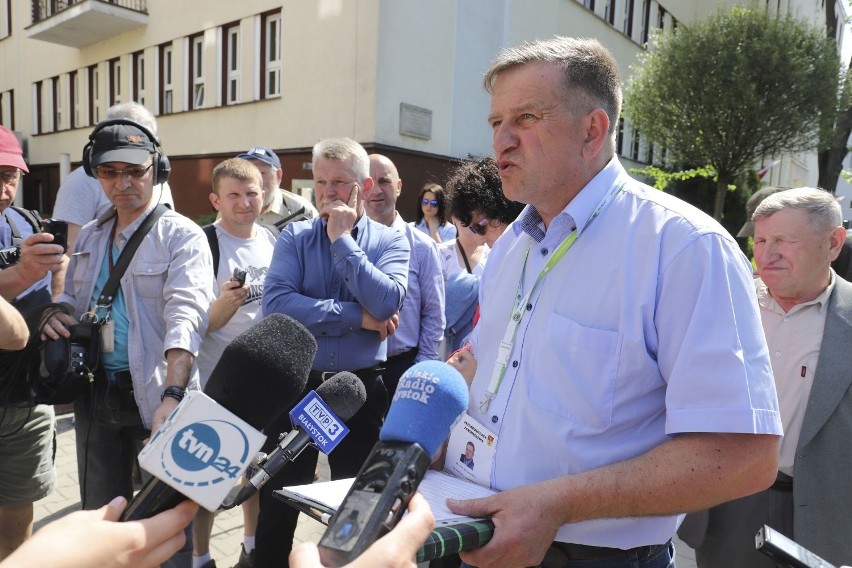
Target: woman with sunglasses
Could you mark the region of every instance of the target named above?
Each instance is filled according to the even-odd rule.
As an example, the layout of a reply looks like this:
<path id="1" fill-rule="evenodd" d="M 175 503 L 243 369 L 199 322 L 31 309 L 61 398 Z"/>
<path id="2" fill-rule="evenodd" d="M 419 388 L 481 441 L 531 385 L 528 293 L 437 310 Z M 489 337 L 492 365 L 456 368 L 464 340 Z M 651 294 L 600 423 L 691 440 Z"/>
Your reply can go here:
<path id="1" fill-rule="evenodd" d="M 483 271 L 490 248 L 504 230 L 518 215 L 523 208 L 522 204 L 507 200 L 503 194 L 501 182 L 496 164 L 492 157 L 477 161 L 469 160 L 461 163 L 452 173 L 447 183 L 449 209 L 458 231 L 458 237 L 455 241 L 438 245 L 445 276 L 445 305 L 446 327 L 442 355 L 447 355 L 459 348 L 476 323 L 478 308 L 478 280 Z"/>
<path id="2" fill-rule="evenodd" d="M 440 185 L 433 183 L 427 183 L 421 191 L 419 200 L 420 206 L 415 227 L 431 237 L 438 243 L 442 243 L 454 239 L 456 235 L 456 227 L 448 221 L 446 210 L 444 189 Z"/>

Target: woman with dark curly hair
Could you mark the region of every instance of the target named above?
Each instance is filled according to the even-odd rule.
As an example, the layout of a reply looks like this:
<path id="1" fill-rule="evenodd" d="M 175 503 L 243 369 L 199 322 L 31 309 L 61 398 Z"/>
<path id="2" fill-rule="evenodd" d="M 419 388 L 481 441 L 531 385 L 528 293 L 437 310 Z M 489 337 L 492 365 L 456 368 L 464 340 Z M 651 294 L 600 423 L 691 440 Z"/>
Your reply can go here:
<path id="1" fill-rule="evenodd" d="M 515 220 L 525 206 L 520 203 L 509 200 L 504 196 L 496 162 L 493 158 L 487 157 L 478 161 L 468 160 L 461 163 L 452 173 L 447 185 L 449 211 L 453 218 L 476 235 L 484 236 L 487 244 L 491 247 L 509 223 Z"/>
<path id="2" fill-rule="evenodd" d="M 478 305 L 478 288 L 479 278 L 486 263 L 489 248 L 503 232 L 506 226 L 515 219 L 523 208 L 522 204 L 508 200 L 504 197 L 496 163 L 493 158 L 486 158 L 479 161 L 468 160 L 461 163 L 452 173 L 447 183 L 449 210 L 459 233 L 456 240 L 439 245 L 439 253 L 445 278 L 445 307 L 446 327 L 442 355 L 446 355 L 459 348 L 475 324 Z"/>
<path id="3" fill-rule="evenodd" d="M 454 239 L 456 235 L 456 228 L 448 219 L 446 211 L 446 202 L 445 191 L 440 185 L 433 183 L 427 183 L 421 191 L 419 198 L 420 207 L 415 227 L 431 237 L 439 244 Z"/>

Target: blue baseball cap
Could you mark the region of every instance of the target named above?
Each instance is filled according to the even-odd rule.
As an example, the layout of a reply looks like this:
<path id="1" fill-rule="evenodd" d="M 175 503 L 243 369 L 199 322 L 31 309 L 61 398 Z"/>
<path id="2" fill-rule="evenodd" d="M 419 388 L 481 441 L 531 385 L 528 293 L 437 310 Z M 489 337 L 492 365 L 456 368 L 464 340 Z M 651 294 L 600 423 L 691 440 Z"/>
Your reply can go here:
<path id="1" fill-rule="evenodd" d="M 275 152 L 268 148 L 264 147 L 253 147 L 247 151 L 239 155 L 236 157 L 249 160 L 253 159 L 258 160 L 273 166 L 277 169 L 281 169 L 281 163 L 279 158 Z"/>

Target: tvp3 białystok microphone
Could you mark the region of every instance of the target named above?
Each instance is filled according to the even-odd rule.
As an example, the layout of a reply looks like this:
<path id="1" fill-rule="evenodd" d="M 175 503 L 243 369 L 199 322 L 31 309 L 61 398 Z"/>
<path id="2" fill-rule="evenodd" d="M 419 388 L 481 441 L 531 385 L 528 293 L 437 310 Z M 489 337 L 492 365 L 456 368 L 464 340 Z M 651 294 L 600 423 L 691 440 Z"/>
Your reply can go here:
<path id="1" fill-rule="evenodd" d="M 205 387 L 204 392 L 190 391 L 139 455 L 140 465 L 153 476 L 132 500 L 121 516 L 121 521 L 147 518 L 173 507 L 189 497 L 210 511 L 216 510 L 228 492 L 248 466 L 265 440 L 265 436 L 258 431 L 292 403 L 305 387 L 317 348 L 313 336 L 297 321 L 281 314 L 272 314 L 234 339 L 224 350 Z"/>
<path id="2" fill-rule="evenodd" d="M 312 444 L 318 450 L 326 454 L 332 451 L 350 431 L 343 422 L 350 419 L 366 402 L 366 390 L 360 379 L 352 373 L 344 371 L 336 374 L 322 384 L 314 391 L 310 391 L 290 412 L 291 423 L 293 428 L 287 435 L 282 435 L 276 448 L 258 463 L 259 468 L 257 472 L 240 491 L 233 500 L 226 498 L 222 508 L 228 509 L 242 503 L 254 494 L 273 476 L 283 469 L 285 465 L 294 461 L 308 445 Z"/>
<path id="3" fill-rule="evenodd" d="M 455 422 L 468 406 L 468 387 L 462 376 L 451 365 L 436 361 L 424 361 L 414 365 L 402 375 L 377 443 L 356 477 L 351 488 L 319 543 L 320 555 L 323 565 L 332 567 L 343 566 L 356 558 L 374 542 L 393 528 L 400 519 L 430 464 L 450 432 Z"/>

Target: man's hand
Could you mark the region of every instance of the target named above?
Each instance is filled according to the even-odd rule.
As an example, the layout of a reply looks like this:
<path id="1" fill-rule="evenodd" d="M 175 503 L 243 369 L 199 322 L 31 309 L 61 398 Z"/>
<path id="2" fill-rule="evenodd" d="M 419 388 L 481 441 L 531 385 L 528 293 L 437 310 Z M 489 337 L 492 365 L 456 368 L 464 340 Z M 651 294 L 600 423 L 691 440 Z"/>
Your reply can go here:
<path id="1" fill-rule="evenodd" d="M 348 204 L 338 200 L 333 202 L 328 208 L 328 214 L 327 233 L 332 243 L 345 234 L 349 234 L 358 218 L 358 213 L 361 209 L 361 187 L 355 182 L 350 193 Z"/>
<path id="2" fill-rule="evenodd" d="M 61 336 L 66 338 L 70 338 L 70 327 L 76 323 L 73 317 L 63 312 L 57 311 L 46 323 L 42 329 L 42 340 L 47 338 L 55 340 Z"/>
<path id="3" fill-rule="evenodd" d="M 169 397 L 164 397 L 160 404 L 155 411 L 152 418 L 151 437 L 155 434 L 177 406 L 180 403 L 175 398 Z"/>
<path id="4" fill-rule="evenodd" d="M 122 567 L 153 568 L 163 563 L 182 547 L 185 542 L 184 528 L 191 522 L 198 508 L 196 504 L 188 500 L 149 519 L 117 523 L 120 515 L 127 505 L 127 500 L 119 497 L 98 510 L 74 512 L 50 523 L 38 531 L 16 551 L 1 563 L 2 568 L 26 568 L 34 566 L 50 566 L 56 568 L 118 568 Z"/>
<path id="5" fill-rule="evenodd" d="M 348 565 L 344 568 L 417 568 L 414 559 L 417 552 L 426 540 L 434 527 L 434 517 L 427 502 L 419 493 L 415 493 L 409 504 L 408 512 L 394 529 L 373 544 L 360 556 Z M 323 568 L 316 543 L 304 543 L 295 547 L 290 554 L 289 561 L 291 568 Z"/>
<path id="6" fill-rule="evenodd" d="M 46 233 L 35 233 L 24 240 L 21 245 L 20 259 L 16 266 L 21 276 L 31 284 L 43 278 L 48 272 L 60 270 L 65 262 L 64 248 L 60 245 L 50 244 L 54 236 Z"/>
<path id="7" fill-rule="evenodd" d="M 447 506 L 452 512 L 473 517 L 490 517 L 495 525 L 494 536 L 484 547 L 459 553 L 463 561 L 480 568 L 519 568 L 539 565 L 563 522 L 554 504 L 553 493 L 548 490 L 549 480 L 541 483 L 517 487 L 488 497 L 461 501 L 452 499 L 447 499 Z"/>
<path id="8" fill-rule="evenodd" d="M 250 288 L 248 284 L 240 286 L 237 280 L 231 277 L 221 285 L 219 297 L 211 303 L 208 313 L 208 322 L 207 333 L 214 332 L 226 325 L 244 303 Z"/>
<path id="9" fill-rule="evenodd" d="M 469 388 L 470 387 L 476 372 L 477 366 L 477 361 L 472 352 L 471 346 L 467 345 L 452 353 L 446 362 L 458 371 L 464 378 Z"/>
<path id="10" fill-rule="evenodd" d="M 390 334 L 394 333 L 399 322 L 398 314 L 394 314 L 392 317 L 385 320 L 379 320 L 370 314 L 366 309 L 362 307 L 362 317 L 361 328 L 378 332 L 382 341 Z"/>

